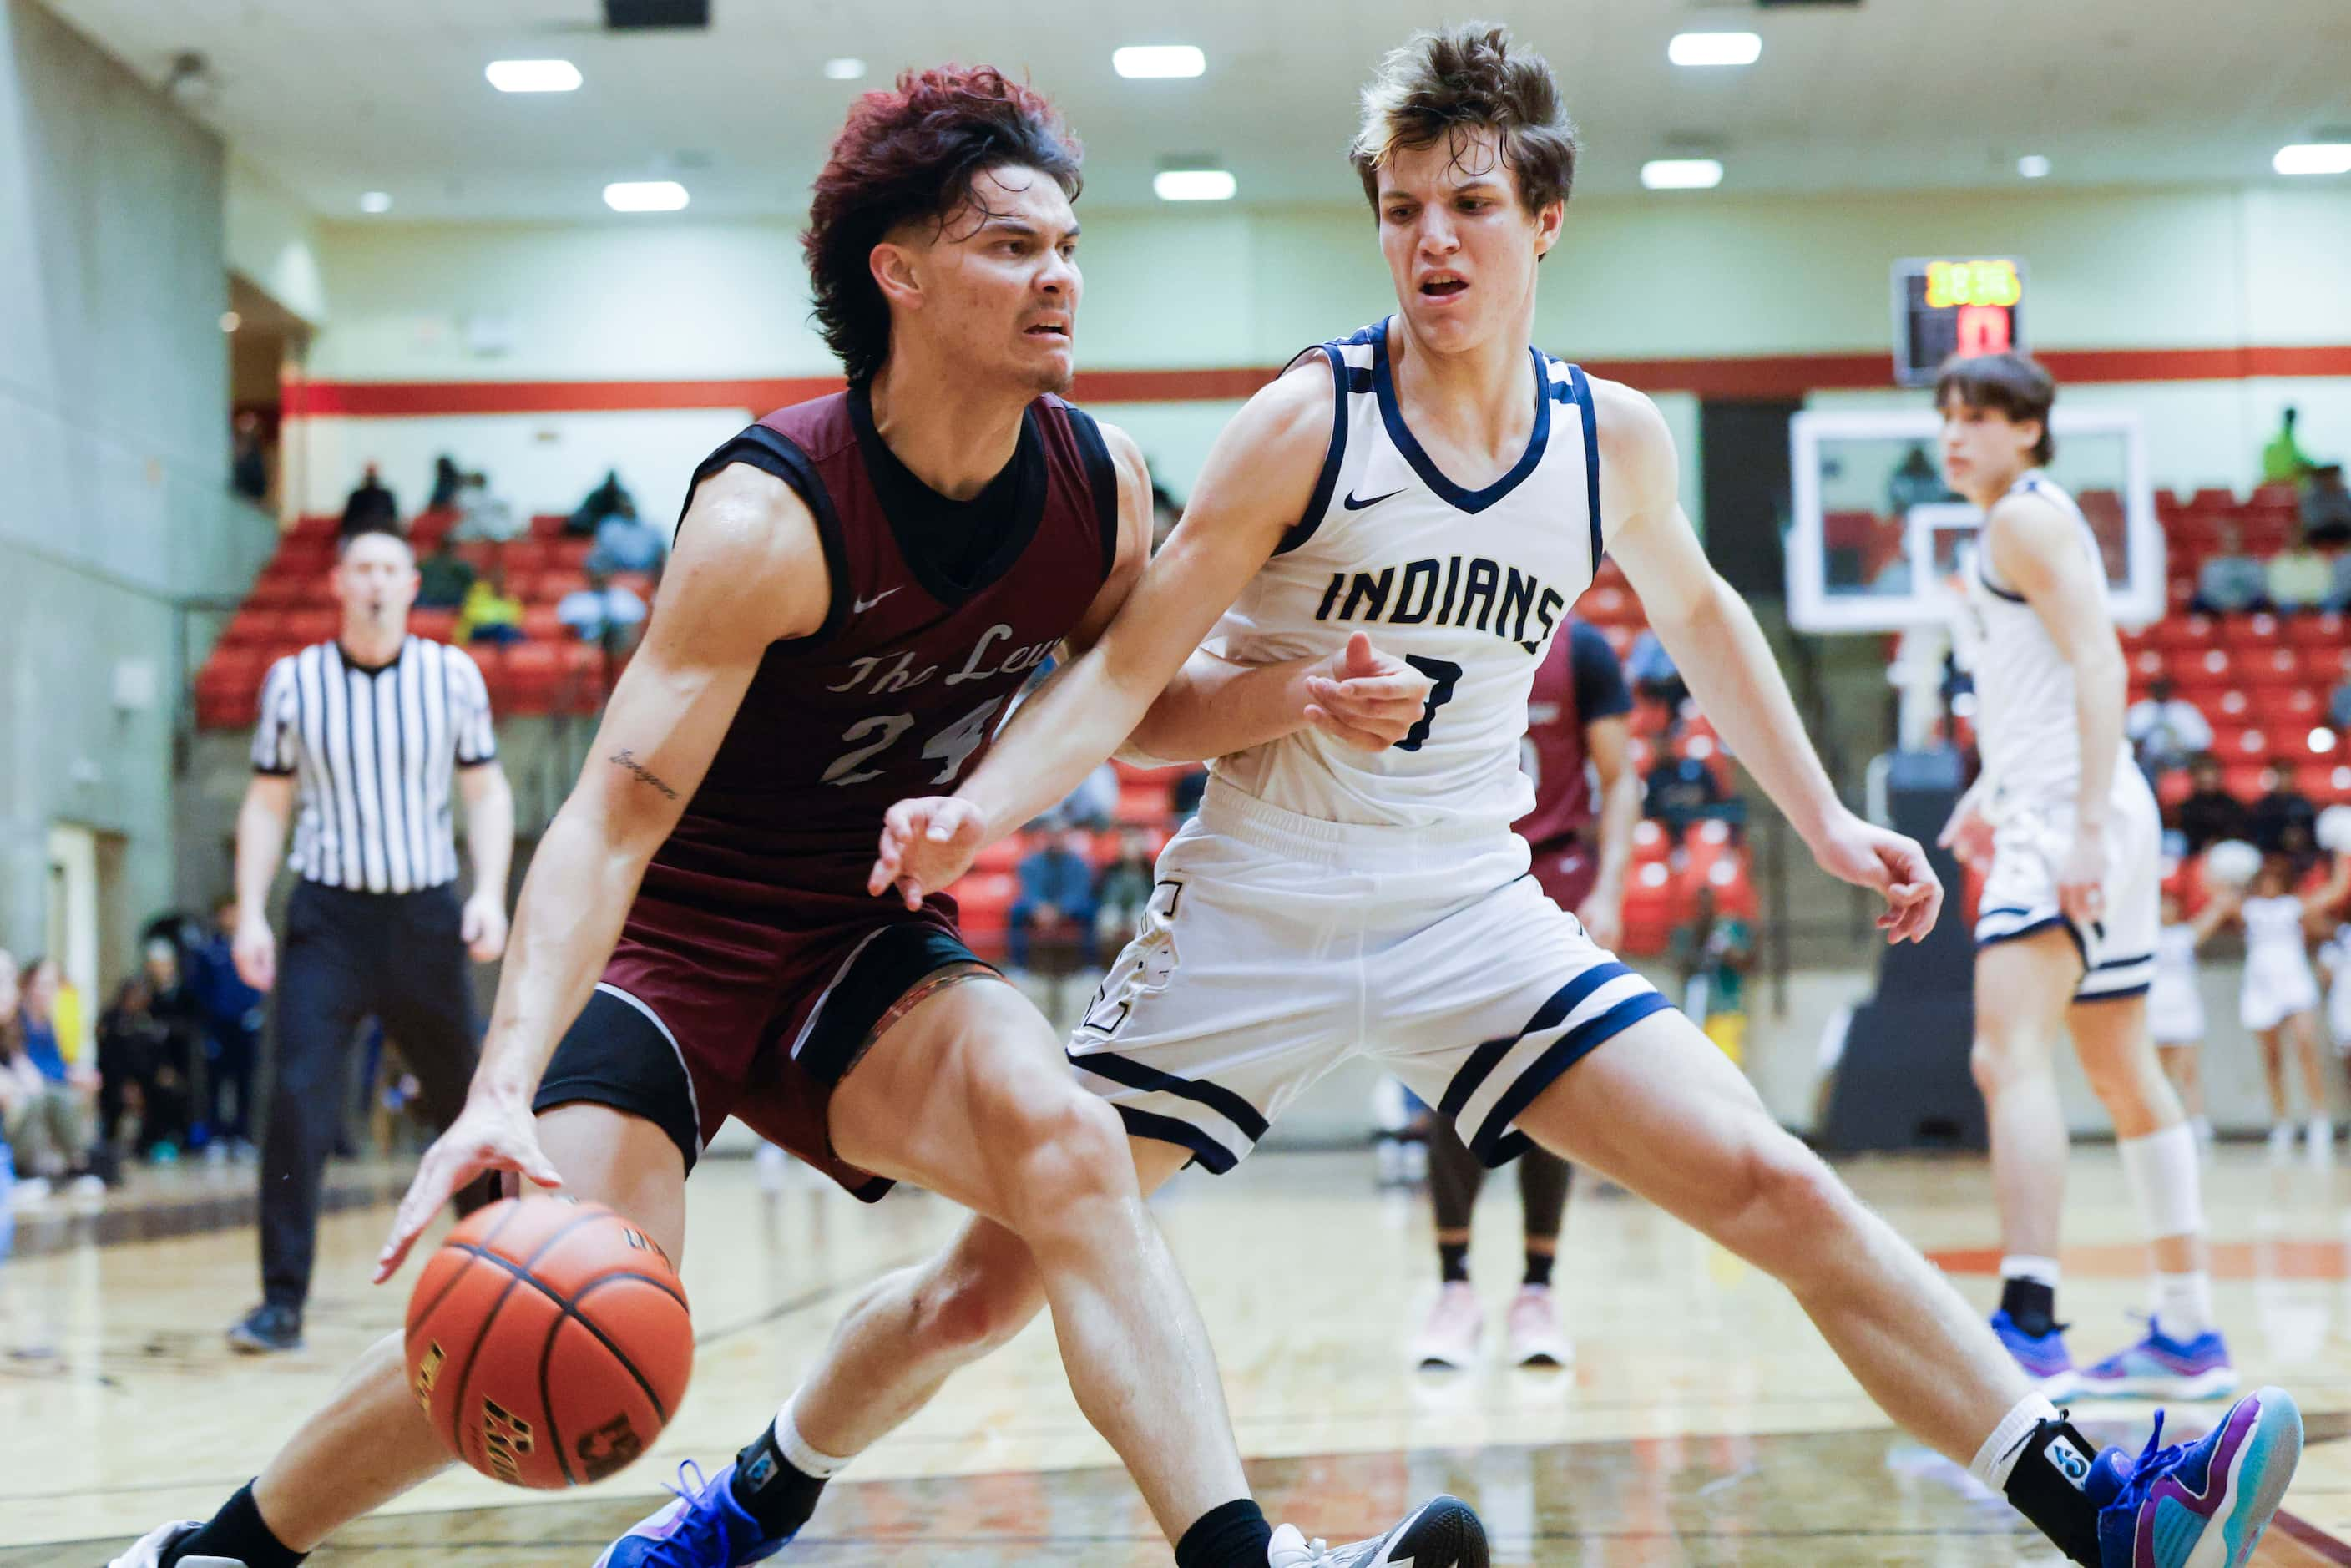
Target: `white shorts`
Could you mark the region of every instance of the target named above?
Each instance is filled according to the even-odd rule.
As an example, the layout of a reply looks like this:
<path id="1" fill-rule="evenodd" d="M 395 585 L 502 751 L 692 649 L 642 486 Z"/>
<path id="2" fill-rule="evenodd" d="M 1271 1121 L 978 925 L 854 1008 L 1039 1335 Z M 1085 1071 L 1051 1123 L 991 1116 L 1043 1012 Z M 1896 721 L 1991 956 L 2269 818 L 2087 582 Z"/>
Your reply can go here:
<path id="1" fill-rule="evenodd" d="M 2160 926 L 2159 886 L 2160 817 L 2152 791 L 2136 767 L 2118 766 L 2112 787 L 2108 871 L 2104 884 L 2103 917 L 2085 932 L 2062 913 L 2057 897 L 2058 867 L 2071 842 L 2074 810 L 2072 800 L 1998 800 L 1993 809 L 1996 830 L 1993 864 L 1983 891 L 1974 937 L 1979 949 L 2054 927 L 2065 929 L 2082 954 L 2085 971 L 2074 997 L 2076 1001 L 2111 999 L 2147 994 L 2154 977 L 2156 939 Z"/>
<path id="2" fill-rule="evenodd" d="M 2207 1030 L 2199 991 L 2192 980 L 2158 976 L 2148 993 L 2148 1019 L 2153 1040 L 2158 1045 L 2182 1046 L 2200 1043 Z"/>
<path id="3" fill-rule="evenodd" d="M 1164 850 L 1140 934 L 1117 958 L 1070 1043 L 1069 1057 L 1090 1086 L 1116 1106 L 1131 1134 L 1178 1144 L 1212 1172 L 1228 1171 L 1307 1086 L 1353 1055 L 1372 1057 L 1452 1120 L 1466 1144 L 1489 1165 L 1501 1164 L 1528 1146 L 1512 1124 L 1542 1090 L 1592 1050 L 1670 1003 L 1646 981 L 1593 944 L 1575 918 L 1553 904 L 1530 873 L 1526 842 L 1509 833 L 1343 825 L 1288 813 L 1214 779 L 1198 815 Z"/>
<path id="4" fill-rule="evenodd" d="M 2297 970 L 2287 968 L 2274 974 L 2249 963 L 2240 987 L 2240 1024 L 2248 1030 L 2266 1030 L 2277 1028 L 2293 1014 L 2317 1009 L 2321 1003 L 2314 977 L 2306 966 Z"/>

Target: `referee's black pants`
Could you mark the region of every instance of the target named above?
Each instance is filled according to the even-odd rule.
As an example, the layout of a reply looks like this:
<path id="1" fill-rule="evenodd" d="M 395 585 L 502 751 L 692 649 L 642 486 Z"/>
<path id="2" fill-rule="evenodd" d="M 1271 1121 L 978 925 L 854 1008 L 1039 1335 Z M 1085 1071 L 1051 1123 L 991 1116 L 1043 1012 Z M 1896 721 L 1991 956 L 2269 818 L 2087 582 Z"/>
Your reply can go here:
<path id="1" fill-rule="evenodd" d="M 323 1175 L 349 1103 L 347 1076 L 358 1024 L 375 1017 L 421 1082 L 427 1114 L 443 1128 L 455 1120 L 464 1103 L 480 1045 L 455 883 L 402 894 L 349 891 L 303 880 L 290 895 L 272 1007 L 273 1060 L 262 1149 L 260 1209 L 262 1276 L 266 1301 L 300 1311 L 312 1277 Z M 457 1208 L 465 1213 L 489 1201 L 494 1177 L 486 1177 L 458 1194 Z"/>

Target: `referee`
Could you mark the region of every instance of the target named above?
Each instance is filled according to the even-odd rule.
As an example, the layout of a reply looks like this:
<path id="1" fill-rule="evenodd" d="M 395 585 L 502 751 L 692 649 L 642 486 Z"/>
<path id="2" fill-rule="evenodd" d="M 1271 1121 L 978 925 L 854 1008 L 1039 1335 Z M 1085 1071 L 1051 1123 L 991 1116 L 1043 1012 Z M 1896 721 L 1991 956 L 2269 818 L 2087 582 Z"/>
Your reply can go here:
<path id="1" fill-rule="evenodd" d="M 506 889 L 512 842 L 512 797 L 498 761 L 487 691 L 477 667 L 464 651 L 408 634 L 405 622 L 420 582 L 411 547 L 395 533 L 364 530 L 341 539 L 330 582 L 342 611 L 340 636 L 278 659 L 266 676 L 253 748 L 254 773 L 237 821 L 235 968 L 251 986 L 273 995 L 274 1065 L 266 1105 L 260 1203 L 263 1301 L 227 1332 L 235 1349 L 255 1354 L 300 1349 L 325 1165 L 343 1121 L 350 1049 L 362 1019 L 377 1018 L 423 1084 L 426 1112 L 444 1127 L 461 1110 L 479 1046 L 466 961 L 495 962 L 507 940 Z M 300 879 L 287 903 L 283 965 L 265 912 L 290 819 L 295 828 L 290 864 Z M 475 892 L 461 906 L 451 810 L 452 787 L 464 795 Z M 459 1196 L 461 1210 L 487 1200 L 486 1184 Z"/>

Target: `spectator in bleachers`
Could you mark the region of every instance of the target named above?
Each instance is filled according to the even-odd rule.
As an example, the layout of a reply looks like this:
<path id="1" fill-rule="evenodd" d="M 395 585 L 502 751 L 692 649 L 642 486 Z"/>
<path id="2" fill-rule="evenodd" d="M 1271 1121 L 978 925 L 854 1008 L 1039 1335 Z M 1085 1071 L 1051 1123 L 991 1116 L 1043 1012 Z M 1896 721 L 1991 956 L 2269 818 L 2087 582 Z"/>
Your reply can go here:
<path id="1" fill-rule="evenodd" d="M 649 611 L 641 598 L 628 588 L 611 584 L 609 570 L 596 563 L 592 556 L 586 570 L 588 586 L 565 594 L 557 606 L 558 619 L 583 641 L 601 643 L 616 653 L 632 646 Z"/>
<path id="2" fill-rule="evenodd" d="M 1102 868 L 1094 884 L 1095 930 L 1098 943 L 1105 946 L 1118 946 L 1137 930 L 1140 918 L 1150 900 L 1155 884 L 1155 866 L 1149 831 L 1131 826 L 1121 832 L 1119 857 Z"/>
<path id="3" fill-rule="evenodd" d="M 420 585 L 415 604 L 422 609 L 458 609 L 476 579 L 475 569 L 457 552 L 456 541 L 445 531 L 418 567 Z"/>
<path id="4" fill-rule="evenodd" d="M 1691 821 L 1724 799 L 1720 784 L 1705 761 L 1661 747 L 1659 756 L 1645 779 L 1644 816 L 1665 824 L 1678 841 Z"/>
<path id="5" fill-rule="evenodd" d="M 2298 528 L 2295 538 L 2268 561 L 2265 574 L 2269 598 L 2277 609 L 2286 612 L 2314 611 L 2324 606 L 2335 588 L 2333 561 L 2312 547 L 2305 535 Z"/>
<path id="6" fill-rule="evenodd" d="M 1705 1033 L 1734 1064 L 1743 1062 L 1743 1039 L 1746 1021 L 1743 1000 L 1745 977 L 1752 963 L 1752 933 L 1744 920 L 1719 913 L 1715 887 L 1702 883 L 1697 892 L 1691 922 L 1674 930 L 1670 941 L 1671 956 L 1682 977 L 1684 1010 L 1700 1024 Z"/>
<path id="7" fill-rule="evenodd" d="M 2193 758 L 2189 765 L 2191 789 L 2178 807 L 2177 821 L 2188 857 L 2199 856 L 2213 843 L 2228 840 L 2245 840 L 2251 832 L 2245 806 L 2223 788 L 2223 769 L 2217 758 L 2208 754 Z"/>
<path id="8" fill-rule="evenodd" d="M 1072 944 L 1080 963 L 1092 964 L 1095 952 L 1095 913 L 1090 834 L 1082 828 L 1067 828 L 1023 858 L 1018 867 L 1020 894 L 1009 912 L 1008 956 L 1016 971 L 1030 968 L 1031 937 L 1039 933 Z"/>
<path id="9" fill-rule="evenodd" d="M 2351 544 L 2351 488 L 2346 488 L 2342 464 L 2329 464 L 2312 468 L 2304 481 L 2299 497 L 2299 516 L 2306 536 L 2314 545 L 2338 547 Z"/>
<path id="10" fill-rule="evenodd" d="M 1914 444 L 1888 480 L 1888 505 L 1894 517 L 1905 517 L 1911 507 L 1949 499 L 1953 495 L 1924 443 Z"/>
<path id="11" fill-rule="evenodd" d="M 454 507 L 465 476 L 449 455 L 444 453 L 435 458 L 434 482 L 426 506 L 428 510 L 444 511 Z"/>
<path id="12" fill-rule="evenodd" d="M 37 957 L 24 965 L 13 1035 L 15 1053 L 24 1065 L 16 1069 L 19 1104 L 8 1127 L 8 1140 L 36 1177 L 51 1178 L 71 1175 L 83 1191 L 100 1185 L 89 1173 L 87 1155 L 91 1144 L 89 1120 L 99 1086 L 98 1074 L 85 1063 L 68 1064 L 60 1043 L 55 1009 L 62 977 L 54 959 Z"/>
<path id="13" fill-rule="evenodd" d="M 2261 562 L 2244 552 L 2241 531 L 2234 522 L 2223 520 L 2217 528 L 2218 549 L 2199 569 L 2192 608 L 2203 613 L 2220 613 L 2269 608 L 2267 580 Z"/>
<path id="14" fill-rule="evenodd" d="M 2297 789 L 2294 763 L 2283 756 L 2271 761 L 2264 774 L 2265 793 L 2252 804 L 2247 815 L 2251 841 L 2266 855 L 2282 854 L 2292 858 L 2298 869 L 2314 847 L 2315 805 Z"/>
<path id="15" fill-rule="evenodd" d="M 346 538 L 371 529 L 400 533 L 400 515 L 395 495 L 381 483 L 376 465 L 370 463 L 364 467 L 361 483 L 349 494 L 340 519 L 340 535 Z"/>
<path id="16" fill-rule="evenodd" d="M 2211 748 L 2214 737 L 2210 724 L 2194 704 L 2177 695 L 2172 681 L 2160 676 L 2151 684 L 2149 695 L 2130 706 L 2125 717 L 2126 732 L 2140 767 L 2150 777 L 2185 766 L 2192 758 Z"/>
<path id="17" fill-rule="evenodd" d="M 1171 789 L 1171 809 L 1177 821 L 1186 821 L 1198 813 L 1209 776 L 1205 768 L 1196 768 L 1178 778 Z"/>
<path id="18" fill-rule="evenodd" d="M 1056 827 L 1078 827 L 1099 830 L 1110 827 L 1120 804 L 1120 780 L 1114 765 L 1105 762 L 1088 774 L 1048 815 L 1049 821 Z"/>
<path id="19" fill-rule="evenodd" d="M 669 546 L 662 531 L 637 515 L 633 503 L 624 493 L 612 511 L 596 527 L 595 545 L 585 564 L 590 572 L 600 570 L 607 573 L 632 572 L 659 575 Z"/>
<path id="20" fill-rule="evenodd" d="M 2294 406 L 2283 408 L 2280 431 L 2264 447 L 2262 455 L 2262 480 L 2263 484 L 2294 484 L 2313 465 L 2311 460 L 2299 447 L 2295 434 L 2299 412 Z"/>
<path id="21" fill-rule="evenodd" d="M 186 967 L 203 1030 L 206 1061 L 204 1120 L 213 1137 L 225 1140 L 234 1153 L 250 1149 L 254 1075 L 264 1014 L 263 994 L 248 985 L 235 968 L 233 946 L 241 911 L 233 892 L 216 901 L 214 928 L 188 948 Z"/>
<path id="22" fill-rule="evenodd" d="M 257 503 L 265 501 L 268 491 L 268 470 L 262 423 L 257 413 L 249 409 L 235 414 L 232 428 L 231 486 L 234 492 Z"/>
<path id="23" fill-rule="evenodd" d="M 2331 590 L 2322 608 L 2338 612 L 2351 612 L 2351 548 L 2337 546 L 2331 549 Z"/>
<path id="24" fill-rule="evenodd" d="M 1640 695 L 1665 703 L 1668 708 L 1677 708 L 1687 693 L 1673 660 L 1651 628 L 1644 626 L 1625 658 L 1625 673 Z"/>
<path id="25" fill-rule="evenodd" d="M 126 981 L 99 1025 L 100 1089 L 99 1134 L 100 1144 L 112 1148 L 126 1110 L 136 1110 L 138 1119 L 131 1147 L 140 1158 L 152 1158 L 167 1149 L 175 1152 L 188 1143 L 193 1110 L 190 1072 L 196 1042 L 183 1022 L 160 1007 L 150 969 Z"/>
<path id="26" fill-rule="evenodd" d="M 611 469 L 565 522 L 563 532 L 569 537 L 586 538 L 596 536 L 605 519 L 626 507 L 633 515 L 633 499 L 620 480 L 616 469 Z M 634 567 L 616 570 L 647 570 Z"/>
<path id="27" fill-rule="evenodd" d="M 452 531 L 456 539 L 504 543 L 518 538 L 527 530 L 527 523 L 506 500 L 490 493 L 485 474 L 475 470 L 466 475 L 457 492 L 455 504 L 459 517 Z"/>
<path id="28" fill-rule="evenodd" d="M 456 643 L 507 643 L 524 640 L 521 623 L 525 611 L 521 600 L 508 591 L 503 556 L 493 554 L 486 575 L 476 580 L 468 590 L 462 603 L 454 635 Z"/>
<path id="29" fill-rule="evenodd" d="M 2329 700 L 2328 714 L 2330 721 L 2336 730 L 2351 736 L 2351 648 L 2346 648 L 2342 654 L 2342 680 L 2334 689 Z"/>

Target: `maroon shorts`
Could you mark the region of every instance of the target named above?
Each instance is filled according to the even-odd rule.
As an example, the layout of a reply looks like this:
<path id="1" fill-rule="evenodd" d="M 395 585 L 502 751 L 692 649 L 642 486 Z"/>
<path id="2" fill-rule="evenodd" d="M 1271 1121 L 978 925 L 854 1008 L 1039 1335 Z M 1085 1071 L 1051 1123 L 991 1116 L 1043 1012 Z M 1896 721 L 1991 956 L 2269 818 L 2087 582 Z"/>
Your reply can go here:
<path id="1" fill-rule="evenodd" d="M 935 898 L 916 913 L 883 899 L 812 896 L 755 906 L 680 898 L 648 878 L 591 998 L 555 1051 L 534 1100 L 535 1110 L 583 1102 L 607 1104 L 653 1122 L 669 1134 L 690 1168 L 730 1114 L 871 1202 L 892 1184 L 838 1159 L 827 1130 L 829 1100 L 892 1009 L 927 977 L 944 969 L 981 965 L 956 931 L 953 901 Z"/>
<path id="2" fill-rule="evenodd" d="M 1573 838 L 1555 840 L 1533 846 L 1531 869 L 1545 894 L 1562 909 L 1573 915 L 1590 894 L 1597 877 L 1597 858 L 1591 849 Z"/>

